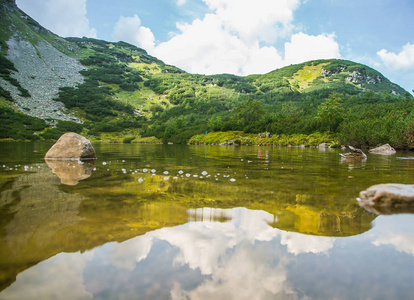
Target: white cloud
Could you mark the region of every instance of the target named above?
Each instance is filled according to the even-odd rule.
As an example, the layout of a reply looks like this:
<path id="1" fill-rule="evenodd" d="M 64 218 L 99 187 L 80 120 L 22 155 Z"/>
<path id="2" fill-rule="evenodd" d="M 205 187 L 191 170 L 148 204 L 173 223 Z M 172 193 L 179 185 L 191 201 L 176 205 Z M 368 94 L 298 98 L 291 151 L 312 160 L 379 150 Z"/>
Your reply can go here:
<path id="1" fill-rule="evenodd" d="M 322 34 L 315 36 L 305 34 L 301 32 L 296 34 L 292 35 L 290 42 L 285 43 L 285 64 L 292 64 L 299 63 L 311 60 L 320 59 L 340 58 L 339 46 L 335 39 L 335 34 Z"/>
<path id="2" fill-rule="evenodd" d="M 257 43 L 248 44 L 227 30 L 223 29 L 223 25 L 220 19 L 215 14 L 207 14 L 203 20 L 196 19 L 192 24 L 182 24 L 176 25 L 182 32 L 169 40 L 169 41 L 162 43 L 156 47 L 154 54 L 161 59 L 170 64 L 178 66 L 192 73 L 214 74 L 225 73 L 241 74 L 245 75 L 251 73 L 261 73 L 269 71 L 273 69 L 281 64 L 281 58 L 276 49 L 272 47 L 268 47 L 260 48 Z M 264 61 L 267 63 L 260 63 Z"/>
<path id="3" fill-rule="evenodd" d="M 299 5 L 299 0 L 281 0 L 277 1 L 271 0 L 258 0 L 254 1 L 248 0 L 202 0 L 207 4 L 209 8 L 215 11 L 215 15 L 219 18 L 225 28 L 239 36 L 242 40 L 253 41 L 258 40 L 268 42 L 274 42 L 276 38 L 285 36 L 290 32 L 293 27 L 291 23 L 293 20 L 293 12 Z"/>
<path id="4" fill-rule="evenodd" d="M 290 33 L 292 29 L 293 11 L 299 6 L 299 0 L 284 0 L 276 2 L 272 0 L 258 0 L 259 4 L 248 0 L 203 0 L 213 12 L 201 19 L 197 19 L 190 23 L 178 23 L 177 28 L 180 32 L 167 41 L 160 44 L 154 48 L 150 45 L 146 47 L 136 39 L 130 38 L 129 42 L 139 45 L 167 63 L 177 66 L 191 73 L 211 74 L 228 73 L 243 75 L 258 73 L 266 73 L 284 65 L 282 58 L 274 46 L 260 46 L 260 43 L 270 43 Z M 135 27 L 135 33 L 140 24 L 130 24 L 131 28 Z M 132 31 L 125 28 L 121 32 L 128 32 Z M 183 4 L 184 1 L 178 0 L 177 4 Z"/>
<path id="5" fill-rule="evenodd" d="M 32 18 L 39 22 L 42 26 L 61 36 L 66 37 L 72 36 L 79 37 L 85 36 L 95 38 L 97 37 L 97 32 L 95 28 L 90 28 L 89 21 L 86 16 L 87 12 L 86 7 L 86 0 L 17 0 L 17 5 L 24 11 L 29 13 Z"/>
<path id="6" fill-rule="evenodd" d="M 115 25 L 112 37 L 114 41 L 122 41 L 130 43 L 142 48 L 150 52 L 152 52 L 155 45 L 155 39 L 153 34 L 151 30 L 147 27 L 141 26 L 141 21 L 137 15 L 132 16 L 134 17 L 127 17 L 121 16 L 118 21 Z"/>
<path id="7" fill-rule="evenodd" d="M 398 53 L 393 52 L 389 52 L 385 49 L 378 51 L 377 54 L 381 59 L 384 64 L 389 68 L 395 70 L 405 70 L 414 68 L 414 44 L 407 43 L 407 44 L 403 46 L 402 50 Z"/>
<path id="8" fill-rule="evenodd" d="M 259 41 L 247 42 L 223 28 L 221 20 L 215 15 L 209 14 L 202 20 L 197 20 L 190 24 L 178 25 L 181 33 L 156 47 L 154 55 L 170 64 L 178 66 L 192 73 L 212 74 L 229 73 L 241 75 L 260 74 L 291 64 L 300 63 L 305 61 L 319 59 L 340 58 L 339 46 L 335 39 L 335 34 L 323 34 L 315 36 L 299 33 L 292 35 L 290 42 L 285 43 L 285 58 L 281 56 L 276 48 L 272 46 L 259 46 Z"/>
<path id="9" fill-rule="evenodd" d="M 184 5 L 185 4 L 187 0 L 177 0 L 177 5 L 180 6 Z"/>

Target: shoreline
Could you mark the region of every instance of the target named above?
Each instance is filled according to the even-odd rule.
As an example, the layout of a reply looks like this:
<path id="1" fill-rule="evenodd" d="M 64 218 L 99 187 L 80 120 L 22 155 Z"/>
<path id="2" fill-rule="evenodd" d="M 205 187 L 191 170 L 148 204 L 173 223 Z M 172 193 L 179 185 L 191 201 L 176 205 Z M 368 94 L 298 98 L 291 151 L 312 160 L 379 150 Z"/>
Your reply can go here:
<path id="1" fill-rule="evenodd" d="M 281 147 L 304 148 L 340 148 L 345 143 L 341 143 L 335 135 L 326 133 L 314 133 L 307 135 L 303 134 L 281 135 L 272 135 L 269 137 L 259 137 L 255 134 L 251 134 L 240 131 L 231 131 L 223 132 L 212 132 L 205 134 L 199 134 L 190 138 L 185 145 L 206 145 L 229 146 L 260 146 Z M 155 137 L 136 137 L 132 135 L 107 135 L 100 137 L 84 136 L 93 143 L 102 143 L 147 144 L 178 144 L 180 143 L 165 142 Z M 24 140 L 17 140 L 9 138 L 3 138 L 0 142 L 37 142 L 52 143 L 57 140 L 40 140 L 36 141 Z M 405 151 L 414 151 L 413 147 L 408 146 L 403 148 L 399 147 L 395 147 L 396 150 Z M 365 146 L 359 147 L 367 150 L 382 145 L 372 146 Z"/>

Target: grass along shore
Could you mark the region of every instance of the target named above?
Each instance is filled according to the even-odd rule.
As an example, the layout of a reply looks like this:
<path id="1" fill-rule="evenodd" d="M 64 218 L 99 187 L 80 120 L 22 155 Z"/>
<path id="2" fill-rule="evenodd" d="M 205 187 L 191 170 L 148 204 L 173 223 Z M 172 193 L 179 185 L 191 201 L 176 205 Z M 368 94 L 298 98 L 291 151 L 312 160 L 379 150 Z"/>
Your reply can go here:
<path id="1" fill-rule="evenodd" d="M 325 133 L 315 133 L 308 135 L 303 134 L 285 135 L 272 135 L 268 138 L 265 137 L 259 138 L 258 134 L 250 134 L 239 131 L 229 131 L 227 132 L 213 132 L 206 134 L 202 134 L 196 135 L 190 138 L 187 144 L 194 145 L 206 144 L 213 145 L 239 145 L 288 146 L 293 146 L 312 147 L 317 146 L 322 143 L 326 143 L 332 147 L 340 147 L 339 139 L 332 135 Z M 80 133 L 94 143 L 139 143 L 162 144 L 162 140 L 152 136 L 150 137 L 140 137 L 139 135 L 132 132 L 124 132 L 122 133 L 102 133 L 99 137 L 89 136 L 86 134 Z M 0 139 L 0 141 L 5 141 L 9 142 L 18 141 L 30 141 L 23 139 L 9 139 Z M 46 141 L 55 141 L 53 138 Z M 267 134 L 263 133 L 264 137 Z"/>
<path id="2" fill-rule="evenodd" d="M 322 143 L 326 143 L 332 147 L 340 147 L 339 139 L 332 135 L 325 133 L 315 133 L 308 135 L 301 134 L 287 135 L 271 135 L 269 138 L 265 137 L 267 133 L 262 133 L 262 138 L 260 138 L 258 134 L 250 134 L 239 131 L 230 131 L 226 132 L 213 132 L 205 134 L 194 135 L 188 142 L 188 144 L 207 144 L 218 145 L 222 144 L 235 145 L 261 145 L 284 146 L 304 146 L 306 147 L 317 146 Z"/>

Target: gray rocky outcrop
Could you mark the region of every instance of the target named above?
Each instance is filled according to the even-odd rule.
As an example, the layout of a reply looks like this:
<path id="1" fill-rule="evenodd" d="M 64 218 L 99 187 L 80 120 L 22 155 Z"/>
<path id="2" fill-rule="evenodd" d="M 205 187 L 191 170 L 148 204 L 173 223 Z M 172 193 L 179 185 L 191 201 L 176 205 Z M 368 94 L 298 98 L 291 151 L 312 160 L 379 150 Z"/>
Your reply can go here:
<path id="1" fill-rule="evenodd" d="M 92 160 L 96 159 L 96 154 L 94 149 L 90 141 L 84 137 L 75 133 L 66 133 L 60 137 L 56 143 L 52 146 L 46 154 L 45 157 L 46 160 Z"/>
<path id="2" fill-rule="evenodd" d="M 59 87 L 74 87 L 83 82 L 83 76 L 78 72 L 84 68 L 76 59 L 71 58 L 59 51 L 46 41 L 37 42 L 36 46 L 16 35 L 7 40 L 8 50 L 7 57 L 14 65 L 18 72 L 12 72 L 11 76 L 19 82 L 21 86 L 29 92 L 30 96 L 29 98 L 22 97 L 18 89 L 2 78 L 0 78 L 0 86 L 5 90 L 10 92 L 14 101 L 14 105 L 25 114 L 43 119 L 52 119 L 70 121 L 81 123 L 83 121 L 72 114 L 67 112 L 62 102 L 52 100 L 58 96 Z"/>
<path id="3" fill-rule="evenodd" d="M 369 153 L 377 154 L 388 155 L 395 154 L 396 152 L 396 150 L 388 144 L 386 144 L 379 147 L 372 149 L 369 150 Z"/>
<path id="4" fill-rule="evenodd" d="M 348 72 L 348 76 L 349 75 L 346 79 L 346 81 L 353 83 L 357 83 L 376 84 L 380 83 L 385 80 L 384 79 L 382 76 L 378 75 L 372 77 L 363 73 L 362 73 L 359 71 L 354 71 L 352 72 Z"/>
<path id="5" fill-rule="evenodd" d="M 371 186 L 367 190 L 360 192 L 358 199 L 360 205 L 369 211 L 378 214 L 405 213 L 410 212 L 410 213 L 414 212 L 414 185 L 389 183 L 387 184 L 382 184 Z"/>
<path id="6" fill-rule="evenodd" d="M 339 74 L 345 70 L 346 68 L 342 66 L 339 66 L 334 69 L 330 70 L 322 69 L 321 71 L 321 75 L 324 77 L 326 77 L 334 75 Z"/>
<path id="7" fill-rule="evenodd" d="M 346 80 L 347 81 L 351 83 L 358 84 L 364 83 L 369 84 L 378 84 L 384 81 L 386 79 L 380 75 L 375 75 L 371 76 L 366 74 L 363 71 L 357 70 L 350 72 L 346 72 L 346 67 L 340 66 L 336 68 L 331 70 L 322 69 L 321 74 L 324 78 L 342 73 L 343 73 L 347 75 Z"/>

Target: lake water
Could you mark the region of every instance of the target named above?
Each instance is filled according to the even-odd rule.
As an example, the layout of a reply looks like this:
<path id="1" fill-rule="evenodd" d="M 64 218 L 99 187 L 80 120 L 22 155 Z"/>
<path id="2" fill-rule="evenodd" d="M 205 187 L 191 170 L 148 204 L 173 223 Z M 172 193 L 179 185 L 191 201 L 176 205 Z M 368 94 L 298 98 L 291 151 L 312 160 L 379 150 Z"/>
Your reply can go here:
<path id="1" fill-rule="evenodd" d="M 0 143 L 0 299 L 408 299 L 414 296 L 414 215 L 406 213 L 383 215 L 372 214 L 359 206 L 356 199 L 360 191 L 379 183 L 414 183 L 414 153 L 399 153 L 391 156 L 369 155 L 366 161 L 352 162 L 342 161 L 337 149 L 324 150 L 304 148 L 113 144 L 94 144 L 99 159 L 95 162 L 81 164 L 68 162 L 46 164 L 43 158 L 51 144 L 33 143 Z"/>

